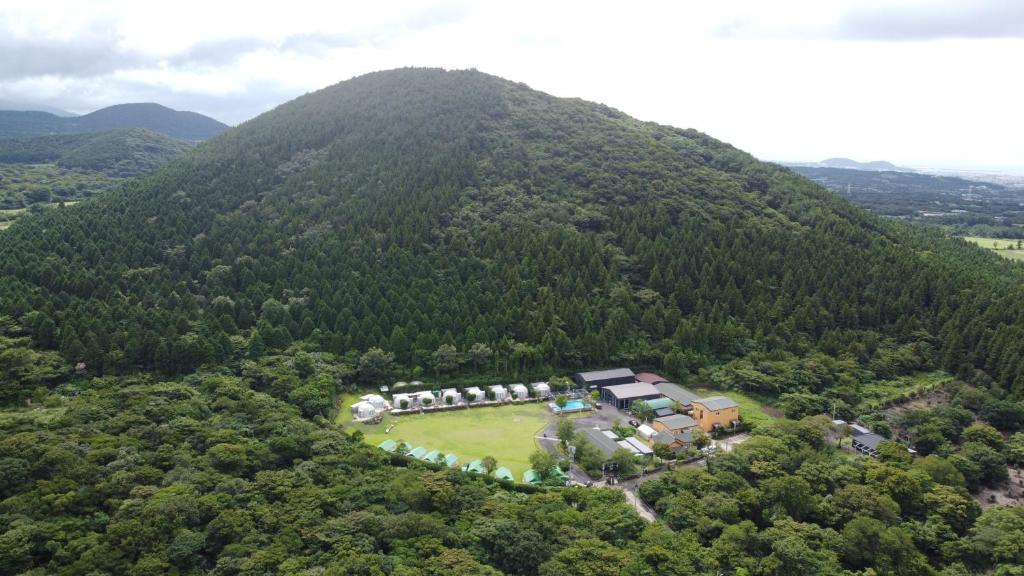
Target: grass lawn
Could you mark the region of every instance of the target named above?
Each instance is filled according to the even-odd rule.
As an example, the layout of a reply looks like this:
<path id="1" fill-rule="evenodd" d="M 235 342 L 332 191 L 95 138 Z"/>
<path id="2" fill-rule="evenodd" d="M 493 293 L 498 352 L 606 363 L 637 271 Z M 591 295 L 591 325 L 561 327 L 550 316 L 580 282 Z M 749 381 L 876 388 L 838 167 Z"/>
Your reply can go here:
<path id="1" fill-rule="evenodd" d="M 768 424 L 781 417 L 781 413 L 776 409 L 752 396 L 732 391 L 719 391 L 706 388 L 696 387 L 690 389 L 703 397 L 719 395 L 732 399 L 739 405 L 740 415 L 744 421 L 756 427 L 763 424 Z"/>
<path id="2" fill-rule="evenodd" d="M 889 380 L 878 380 L 867 383 L 861 389 L 861 402 L 857 408 L 863 411 L 891 400 L 899 399 L 909 392 L 915 391 L 924 392 L 937 388 L 953 379 L 951 375 L 941 370 L 930 372 L 924 372 L 908 376 L 904 376 Z"/>
<path id="3" fill-rule="evenodd" d="M 1010 239 L 979 237 L 968 236 L 963 238 L 967 241 L 975 244 L 981 247 L 988 249 L 1005 258 L 1019 261 L 1024 260 L 1024 249 L 1006 249 L 1017 245 L 1017 240 Z"/>
<path id="4" fill-rule="evenodd" d="M 460 466 L 486 456 L 493 456 L 500 466 L 509 467 L 517 482 L 521 481 L 523 472 L 529 468 L 528 458 L 538 447 L 535 437 L 541 434 L 545 426 L 555 418 L 543 402 L 492 407 L 484 407 L 435 413 L 397 416 L 385 415 L 381 424 L 353 424 L 349 406 L 357 400 L 357 395 L 344 395 L 336 422 L 351 430 L 362 430 L 367 442 L 375 446 L 387 439 L 408 442 L 413 448 L 421 446 L 429 450 L 438 450 L 445 454 L 452 453 L 458 456 Z M 395 424 L 389 435 L 384 432 L 390 424 Z"/>

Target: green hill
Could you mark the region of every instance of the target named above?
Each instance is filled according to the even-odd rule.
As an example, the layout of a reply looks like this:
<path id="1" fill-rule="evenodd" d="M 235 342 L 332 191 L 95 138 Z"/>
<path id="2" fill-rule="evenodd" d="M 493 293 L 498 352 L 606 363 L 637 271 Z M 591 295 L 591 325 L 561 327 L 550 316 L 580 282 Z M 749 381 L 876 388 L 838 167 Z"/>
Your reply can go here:
<path id="1" fill-rule="evenodd" d="M 1022 271 L 967 243 L 867 213 L 788 169 L 765 163 L 699 132 L 640 122 L 605 106 L 547 95 L 480 72 L 408 69 L 365 75 L 294 100 L 206 143 L 159 170 L 94 199 L 20 219 L 0 236 L 0 405 L 0 540 L 1 565 L 12 573 L 522 575 L 890 574 L 917 575 L 987 573 L 1019 564 L 1020 508 L 980 508 L 968 491 L 1000 484 L 1024 443 L 1021 429 L 1024 388 Z M 379 451 L 328 419 L 339 395 L 419 376 L 434 383 L 507 381 L 626 364 L 778 401 L 792 419 L 766 423 L 703 467 L 682 466 L 651 478 L 636 491 L 660 519 L 647 525 L 619 489 L 515 487 Z M 839 452 L 826 408 L 850 419 L 863 398 L 879 403 L 899 397 L 901 385 L 932 391 L 947 377 L 936 370 L 925 385 L 906 376 L 943 367 L 975 385 L 948 383 L 948 406 L 908 412 L 897 424 L 913 431 L 923 457 L 915 461 L 900 443 L 879 441 L 880 460 Z M 592 444 L 576 439 L 576 455 L 605 464 Z M 636 460 L 617 454 L 616 469 L 624 474 Z M 978 414 L 1000 429 L 971 423 Z"/>
<path id="2" fill-rule="evenodd" d="M 46 136 L 24 139 L 0 140 L 0 163 L 33 164 L 54 163 L 64 168 L 100 172 L 117 177 L 128 177 L 152 171 L 192 148 L 191 144 L 145 129 L 135 128 L 96 133 Z"/>
<path id="3" fill-rule="evenodd" d="M 942 350 L 944 337 L 973 305 L 975 322 L 1007 285 L 988 277 L 996 257 L 867 214 L 787 169 L 765 163 L 698 132 L 639 122 L 605 106 L 549 96 L 476 71 L 401 70 L 364 76 L 295 100 L 204 145 L 186 159 L 107 198 L 10 228 L 0 267 L 7 279 L 0 288 L 7 313 L 17 318 L 29 310 L 48 310 L 61 332 L 47 342 L 70 358 L 117 372 L 153 368 L 174 374 L 233 356 L 229 336 L 259 337 L 272 350 L 303 339 L 340 354 L 380 347 L 395 353 L 400 365 L 430 367 L 434 350 L 447 342 L 464 351 L 479 341 L 504 352 L 506 367 L 533 369 L 631 363 L 687 369 L 756 352 L 804 355 L 814 349 L 866 359 L 917 342 L 922 365 L 945 357 L 951 370 L 969 358 L 1018 391 L 1016 364 Z M 62 234 L 42 241 L 43 230 L 56 227 Z M 958 330 L 958 339 L 982 336 Z"/>

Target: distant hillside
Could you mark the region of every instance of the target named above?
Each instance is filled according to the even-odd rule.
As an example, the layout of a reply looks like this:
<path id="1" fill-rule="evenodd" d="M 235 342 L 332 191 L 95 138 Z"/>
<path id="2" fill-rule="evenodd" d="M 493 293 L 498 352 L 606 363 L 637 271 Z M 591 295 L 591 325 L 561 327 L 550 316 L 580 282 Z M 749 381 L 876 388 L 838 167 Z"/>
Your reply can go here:
<path id="1" fill-rule="evenodd" d="M 224 132 L 228 126 L 212 118 L 194 112 L 177 111 L 155 103 L 114 105 L 82 116 L 65 118 L 46 112 L 20 111 L 0 111 L 0 138 L 23 138 L 48 135 L 89 133 L 128 128 L 144 128 L 178 139 L 193 142 L 203 141 Z"/>
<path id="2" fill-rule="evenodd" d="M 0 140 L 0 163 L 23 164 L 55 163 L 63 168 L 80 169 L 99 172 L 116 177 L 128 177 L 152 171 L 191 149 L 193 145 L 146 129 L 134 128 L 95 133 L 47 136 L 25 139 Z"/>
<path id="3" fill-rule="evenodd" d="M 798 166 L 793 166 L 793 170 L 846 197 L 856 204 L 883 215 L 922 220 L 928 222 L 962 227 L 964 233 L 1010 237 L 1021 237 L 1024 233 L 1024 209 L 1021 205 L 1024 200 L 1024 190 L 992 183 L 947 176 L 939 176 L 910 172 L 874 171 Z"/>
<path id="4" fill-rule="evenodd" d="M 76 114 L 55 107 L 44 105 L 21 102 L 9 100 L 0 99 L 0 111 L 34 111 L 45 112 L 62 117 L 74 117 Z"/>
<path id="5" fill-rule="evenodd" d="M 897 166 L 887 161 L 879 161 L 861 162 L 846 158 L 837 157 L 839 158 L 831 158 L 818 162 L 806 162 L 782 163 L 787 166 L 796 167 L 834 168 L 869 171 L 883 171 L 906 172 L 913 172 L 910 169 Z"/>

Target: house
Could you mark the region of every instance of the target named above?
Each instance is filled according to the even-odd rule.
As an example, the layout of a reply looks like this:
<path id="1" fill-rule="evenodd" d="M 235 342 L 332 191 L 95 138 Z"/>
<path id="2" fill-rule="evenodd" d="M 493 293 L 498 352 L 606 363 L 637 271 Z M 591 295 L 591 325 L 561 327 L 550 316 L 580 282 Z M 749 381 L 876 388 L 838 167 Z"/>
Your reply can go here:
<path id="1" fill-rule="evenodd" d="M 516 383 L 511 385 L 509 389 L 511 394 L 514 399 L 521 400 L 529 398 L 529 390 L 524 384 L 520 383 Z"/>
<path id="2" fill-rule="evenodd" d="M 602 388 L 609 386 L 623 384 L 628 384 L 636 382 L 634 373 L 629 368 L 618 368 L 614 369 L 576 373 L 572 375 L 572 379 L 580 388 L 589 388 L 593 387 Z"/>
<path id="3" fill-rule="evenodd" d="M 667 382 L 661 382 L 654 384 L 658 391 L 665 396 L 678 403 L 686 410 L 690 409 L 693 400 L 699 399 L 698 395 L 683 387 L 673 383 Z"/>
<path id="4" fill-rule="evenodd" d="M 494 400 L 499 401 L 504 401 L 509 398 L 509 394 L 508 390 L 505 386 L 501 385 L 493 385 L 488 388 L 493 394 Z"/>
<path id="5" fill-rule="evenodd" d="M 582 433 L 585 438 L 593 445 L 602 452 L 605 458 L 610 458 L 612 454 L 619 447 L 614 439 L 606 435 L 600 429 L 589 427 L 581 427 L 576 430 Z"/>
<path id="6" fill-rule="evenodd" d="M 464 390 L 463 394 L 468 402 L 477 402 L 482 401 L 486 399 L 484 392 L 478 387 L 474 386 Z"/>
<path id="7" fill-rule="evenodd" d="M 361 420 L 372 418 L 378 414 L 377 409 L 370 403 L 363 400 L 352 405 L 351 409 L 354 419 Z"/>
<path id="8" fill-rule="evenodd" d="M 652 445 L 657 444 L 666 444 L 673 452 L 677 452 L 689 450 L 693 446 L 694 438 L 693 431 L 690 430 L 682 433 L 658 432 L 652 439 Z"/>
<path id="9" fill-rule="evenodd" d="M 628 410 L 634 401 L 639 400 L 652 400 L 661 397 L 661 393 L 652 385 L 648 383 L 635 383 L 608 386 L 601 389 L 601 400 L 623 410 Z"/>
<path id="10" fill-rule="evenodd" d="M 713 396 L 706 398 L 693 400 L 691 415 L 705 432 L 710 432 L 718 428 L 733 428 L 739 424 L 739 408 L 736 402 L 723 396 Z"/>
<path id="11" fill-rule="evenodd" d="M 552 394 L 551 389 L 549 384 L 545 382 L 535 382 L 530 385 L 533 389 L 536 395 L 541 398 L 549 398 Z"/>
<path id="12" fill-rule="evenodd" d="M 441 403 L 447 405 L 454 405 L 460 403 L 462 399 L 462 394 L 457 390 L 453 388 L 443 389 L 440 397 Z"/>
<path id="13" fill-rule="evenodd" d="M 878 446 L 885 438 L 873 432 L 869 432 L 853 436 L 852 439 L 852 447 L 862 454 L 872 457 L 878 457 Z"/>
<path id="14" fill-rule="evenodd" d="M 635 380 L 638 382 L 644 382 L 652 384 L 658 384 L 664 382 L 668 382 L 668 380 L 664 378 L 657 374 L 648 372 L 643 372 L 635 374 Z"/>
<path id="15" fill-rule="evenodd" d="M 690 416 L 683 414 L 674 414 L 669 416 L 657 418 L 653 421 L 652 426 L 655 431 L 676 434 L 692 430 L 698 426 L 698 423 Z"/>

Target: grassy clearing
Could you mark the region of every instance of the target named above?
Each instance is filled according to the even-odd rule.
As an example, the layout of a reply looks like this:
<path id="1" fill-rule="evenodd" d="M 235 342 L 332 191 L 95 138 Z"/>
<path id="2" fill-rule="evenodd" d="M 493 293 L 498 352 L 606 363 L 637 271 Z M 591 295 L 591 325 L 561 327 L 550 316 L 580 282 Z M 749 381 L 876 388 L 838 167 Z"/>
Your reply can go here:
<path id="1" fill-rule="evenodd" d="M 953 379 L 951 375 L 941 370 L 930 372 L 925 372 L 913 375 L 900 377 L 890 380 L 879 380 L 868 383 L 863 386 L 861 392 L 861 402 L 857 408 L 861 411 L 877 409 L 889 403 L 909 398 L 937 388 L 947 383 Z"/>
<path id="2" fill-rule="evenodd" d="M 421 446 L 428 449 L 457 454 L 460 466 L 486 456 L 493 456 L 500 466 L 509 467 L 518 482 L 529 467 L 528 457 L 538 446 L 535 438 L 554 417 L 548 410 L 545 403 L 535 403 L 494 407 L 486 407 L 419 415 L 385 416 L 381 425 L 353 424 L 349 406 L 357 400 L 356 395 L 343 396 L 336 422 L 351 430 L 362 430 L 367 442 L 375 446 L 387 439 L 406 442 L 415 447 Z M 396 424 L 389 434 L 384 432 L 390 424 Z"/>
<path id="3" fill-rule="evenodd" d="M 1017 249 L 1018 241 L 1014 239 L 993 238 L 968 236 L 963 238 L 967 241 L 992 251 L 1001 256 L 1008 259 L 1020 261 L 1024 261 L 1024 243 L 1021 244 L 1022 249 Z"/>
<path id="4" fill-rule="evenodd" d="M 696 387 L 691 389 L 696 393 L 704 397 L 708 396 L 721 395 L 736 401 L 739 406 L 740 414 L 744 421 L 756 427 L 764 424 L 768 424 L 781 417 L 781 413 L 767 403 L 749 395 L 738 392 L 713 390 L 708 388 Z"/>

